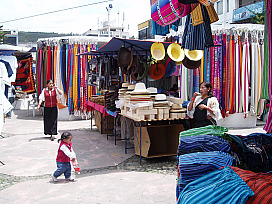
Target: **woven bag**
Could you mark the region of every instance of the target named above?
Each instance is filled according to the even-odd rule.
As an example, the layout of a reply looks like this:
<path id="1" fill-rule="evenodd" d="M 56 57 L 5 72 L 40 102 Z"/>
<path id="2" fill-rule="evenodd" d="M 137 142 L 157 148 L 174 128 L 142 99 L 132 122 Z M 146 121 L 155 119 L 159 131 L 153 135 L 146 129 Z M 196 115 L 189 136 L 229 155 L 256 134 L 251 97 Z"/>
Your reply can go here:
<path id="1" fill-rule="evenodd" d="M 188 12 L 186 5 L 180 4 L 178 0 L 151 0 L 151 18 L 158 24 L 162 26 L 165 26 L 173 23 L 179 19 L 180 18 L 189 14 L 190 12 L 190 8 Z"/>

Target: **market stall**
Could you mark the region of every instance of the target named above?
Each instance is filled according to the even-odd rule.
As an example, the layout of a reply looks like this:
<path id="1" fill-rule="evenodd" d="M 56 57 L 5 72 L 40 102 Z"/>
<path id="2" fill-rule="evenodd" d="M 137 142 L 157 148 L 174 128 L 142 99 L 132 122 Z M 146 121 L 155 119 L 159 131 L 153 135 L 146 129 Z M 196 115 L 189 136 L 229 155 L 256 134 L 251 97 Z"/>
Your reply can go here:
<path id="1" fill-rule="evenodd" d="M 73 115 L 82 117 L 87 115 L 86 108 L 86 103 L 91 95 L 98 93 L 98 89 L 90 86 L 88 84 L 86 73 L 88 65 L 89 57 L 79 55 L 77 54 L 82 53 L 97 49 L 97 42 L 91 37 L 69 36 L 67 37 L 60 37 L 43 39 L 39 39 L 37 43 L 36 77 L 36 82 L 37 94 L 39 95 L 45 86 L 48 79 L 53 79 L 55 83 L 64 93 L 60 99 L 62 104 L 67 107 L 60 109 L 59 116 L 64 115 L 71 119 Z"/>

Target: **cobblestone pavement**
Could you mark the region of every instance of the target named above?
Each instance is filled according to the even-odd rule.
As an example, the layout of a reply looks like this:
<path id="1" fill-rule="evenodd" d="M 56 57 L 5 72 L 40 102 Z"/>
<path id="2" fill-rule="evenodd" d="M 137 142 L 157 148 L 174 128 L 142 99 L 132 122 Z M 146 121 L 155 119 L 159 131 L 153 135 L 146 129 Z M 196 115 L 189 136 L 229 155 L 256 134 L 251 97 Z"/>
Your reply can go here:
<path id="1" fill-rule="evenodd" d="M 163 174 L 176 175 L 176 161 L 177 163 L 176 157 L 168 157 L 148 159 L 142 159 L 142 165 L 139 165 L 139 156 L 135 155 L 120 164 L 116 166 L 111 166 L 103 168 L 92 169 L 88 169 L 81 171 L 80 177 L 83 176 L 88 176 L 93 174 L 97 174 L 116 171 L 121 170 L 156 173 Z M 22 182 L 31 180 L 35 180 L 47 178 L 50 179 L 52 175 L 48 174 L 37 176 L 14 176 L 0 173 L 0 191 L 11 186 L 12 185 Z"/>

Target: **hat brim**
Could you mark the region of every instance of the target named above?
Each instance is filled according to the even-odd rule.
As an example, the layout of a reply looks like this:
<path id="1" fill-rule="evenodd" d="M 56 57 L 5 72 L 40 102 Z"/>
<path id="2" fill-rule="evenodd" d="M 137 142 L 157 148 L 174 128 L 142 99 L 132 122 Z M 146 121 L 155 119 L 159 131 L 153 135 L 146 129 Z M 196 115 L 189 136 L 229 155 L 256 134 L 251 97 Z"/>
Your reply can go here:
<path id="1" fill-rule="evenodd" d="M 202 59 L 203 55 L 203 51 L 201 50 L 191 50 L 191 51 L 187 49 L 185 49 L 185 56 L 189 59 L 193 61 L 197 61 Z"/>
<path id="2" fill-rule="evenodd" d="M 185 67 L 189 69 L 196 69 L 200 67 L 201 63 L 201 59 L 197 61 L 194 61 L 189 59 L 185 56 L 184 60 L 182 62 Z"/>
<path id="3" fill-rule="evenodd" d="M 151 54 L 154 59 L 158 60 L 162 60 L 165 56 L 165 48 L 163 44 L 158 42 L 156 42 L 152 44 L 151 47 Z"/>
<path id="4" fill-rule="evenodd" d="M 165 66 L 163 64 L 159 64 L 158 63 L 151 65 L 151 66 L 149 70 L 149 75 L 151 79 L 158 80 L 162 78 L 165 74 L 166 70 Z"/>
<path id="5" fill-rule="evenodd" d="M 178 62 L 182 61 L 183 60 L 185 56 L 184 52 L 184 48 L 183 50 L 180 45 L 176 43 L 173 43 L 169 45 L 167 49 L 167 53 L 168 55 L 173 61 Z"/>

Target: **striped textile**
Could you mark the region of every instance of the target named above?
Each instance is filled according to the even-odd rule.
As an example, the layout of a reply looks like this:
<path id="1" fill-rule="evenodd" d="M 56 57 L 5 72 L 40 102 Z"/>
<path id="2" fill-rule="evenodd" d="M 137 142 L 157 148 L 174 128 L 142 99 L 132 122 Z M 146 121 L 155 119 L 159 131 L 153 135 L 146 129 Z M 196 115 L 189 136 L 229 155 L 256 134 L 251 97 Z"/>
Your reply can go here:
<path id="1" fill-rule="evenodd" d="M 250 67 L 250 58 L 248 40 L 248 33 L 245 33 L 245 42 L 243 48 L 242 68 L 242 101 L 244 116 L 246 118 L 248 114 L 249 98 L 249 85 Z"/>
<path id="2" fill-rule="evenodd" d="M 199 92 L 199 80 L 200 76 L 199 69 L 193 69 L 193 94 L 195 92 Z"/>
<path id="3" fill-rule="evenodd" d="M 180 194 L 177 203 L 179 204 L 183 203 L 198 204 L 216 203 L 233 204 L 241 204 L 245 203 L 250 196 L 254 195 L 254 193 L 242 179 L 228 166 L 224 167 L 226 168 L 216 170 L 188 184 Z"/>
<path id="4" fill-rule="evenodd" d="M 272 174 L 270 173 L 257 173 L 250 171 L 244 170 L 237 167 L 231 167 L 231 169 L 235 171 L 239 176 L 241 178 L 244 180 L 254 193 L 254 195 L 250 197 L 249 198 L 246 203 L 247 204 L 271 204 L 272 202 Z"/>
<path id="5" fill-rule="evenodd" d="M 270 103 L 269 114 L 264 127 L 264 130 L 268 132 L 268 133 L 272 133 L 272 102 L 271 104 L 272 98 L 272 62 L 271 58 L 272 54 L 272 40 L 271 42 L 272 35 L 272 31 L 271 27 L 272 21 L 272 14 L 271 12 L 272 8 L 272 4 L 271 0 L 266 0 L 266 15 L 267 23 L 266 21 L 267 32 L 267 36 L 266 36 L 268 51 L 266 54 L 267 59 L 269 59 L 268 64 L 269 75 L 268 80 L 269 93 Z"/>
<path id="6" fill-rule="evenodd" d="M 184 189 L 187 184 L 207 174 L 224 166 L 228 165 L 232 165 L 233 160 L 232 156 L 226 153 L 220 152 L 200 152 L 196 153 L 186 154 L 179 157 L 178 170 L 179 173 L 177 191 L 177 198 L 179 194 L 183 189 Z M 197 158 L 197 161 L 194 159 Z"/>
<path id="7" fill-rule="evenodd" d="M 194 128 L 184 131 L 180 132 L 179 137 L 179 142 L 181 138 L 182 137 L 186 137 L 196 135 L 208 135 L 223 136 L 228 130 L 228 128 L 219 126 L 209 125 L 207 126 L 198 128 Z"/>
<path id="8" fill-rule="evenodd" d="M 183 34 L 181 47 L 184 48 L 191 50 L 204 50 L 206 46 L 207 47 L 210 47 L 214 45 L 213 42 L 211 30 L 209 17 L 207 11 L 207 10 L 204 6 L 200 4 L 202 10 L 204 21 L 205 22 L 195 26 L 194 27 L 192 20 L 191 15 L 187 15 L 185 26 Z"/>
<path id="9" fill-rule="evenodd" d="M 181 172 L 183 167 L 183 166 L 193 164 L 207 164 L 215 166 L 217 168 L 219 168 L 228 165 L 232 165 L 233 161 L 233 157 L 229 154 L 224 152 L 216 151 L 212 152 L 199 152 L 181 155 L 179 157 L 179 167 Z M 190 170 L 193 171 L 193 169 Z"/>
<path id="10" fill-rule="evenodd" d="M 226 54 L 227 56 L 226 49 L 226 34 L 223 34 L 222 45 L 222 51 L 223 49 L 222 58 L 222 64 L 223 68 L 222 69 L 223 75 L 222 79 L 221 100 L 221 104 L 220 102 L 222 109 L 222 116 L 225 117 L 226 109 L 225 101 L 226 89 Z"/>
<path id="11" fill-rule="evenodd" d="M 225 140 L 217 136 L 209 135 L 194 135 L 196 136 L 181 137 L 180 140 L 177 153 L 179 157 L 179 155 L 191 153 L 196 152 L 203 152 L 216 151 L 229 152 L 230 150 L 230 144 Z"/>

